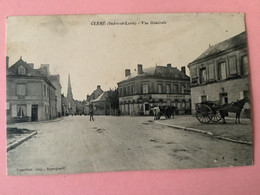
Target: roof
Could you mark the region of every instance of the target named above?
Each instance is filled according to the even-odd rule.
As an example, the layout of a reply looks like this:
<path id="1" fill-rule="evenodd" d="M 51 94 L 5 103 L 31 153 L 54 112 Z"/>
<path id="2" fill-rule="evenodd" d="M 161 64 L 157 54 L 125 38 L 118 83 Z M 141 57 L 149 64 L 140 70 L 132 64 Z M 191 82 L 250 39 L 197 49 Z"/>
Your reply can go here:
<path id="1" fill-rule="evenodd" d="M 121 82 L 135 78 L 155 77 L 162 78 L 174 78 L 189 79 L 189 78 L 186 74 L 181 71 L 177 69 L 177 67 L 158 66 L 157 66 L 156 67 L 152 67 L 144 69 L 143 68 L 143 73 L 139 74 L 137 73 L 139 72 L 135 71 L 128 76 L 124 78 Z"/>
<path id="2" fill-rule="evenodd" d="M 95 99 L 101 95 L 101 94 L 105 92 L 100 88 L 98 88 L 94 90 L 91 94 L 91 95 L 88 96 L 87 101 L 90 101 Z"/>
<path id="3" fill-rule="evenodd" d="M 17 62 L 6 70 L 6 74 L 9 76 L 24 76 L 28 78 L 35 77 L 40 77 L 44 79 L 47 83 L 55 89 L 56 89 L 55 87 L 50 81 L 47 77 L 47 75 L 41 70 L 43 69 L 35 69 L 31 67 L 28 63 L 24 61 L 20 58 Z M 22 66 L 25 68 L 25 75 L 19 75 L 18 73 L 18 69 L 21 65 Z"/>
<path id="4" fill-rule="evenodd" d="M 208 58 L 214 55 L 216 55 L 225 51 L 231 49 L 235 48 L 239 46 L 247 43 L 246 34 L 245 30 L 244 32 L 241 33 L 231 38 L 221 42 L 215 45 L 211 46 L 197 58 L 191 63 L 198 61 L 202 59 Z"/>
<path id="5" fill-rule="evenodd" d="M 18 67 L 22 65 L 26 70 L 26 76 L 42 76 L 44 75 L 40 74 L 40 72 L 34 69 L 27 63 L 21 59 L 19 59 L 16 63 L 7 69 L 7 75 L 18 75 Z"/>
<path id="6" fill-rule="evenodd" d="M 93 102 L 106 101 L 107 97 L 108 97 L 108 93 L 107 92 L 103 92 L 102 94 L 97 97 L 97 98 L 92 101 Z"/>

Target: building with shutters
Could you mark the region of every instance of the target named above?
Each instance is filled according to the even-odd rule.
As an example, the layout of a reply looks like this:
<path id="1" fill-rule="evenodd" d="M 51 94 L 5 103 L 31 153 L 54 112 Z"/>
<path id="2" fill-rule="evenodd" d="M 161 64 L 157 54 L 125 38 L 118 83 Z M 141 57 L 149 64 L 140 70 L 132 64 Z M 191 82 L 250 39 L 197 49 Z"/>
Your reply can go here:
<path id="1" fill-rule="evenodd" d="M 190 104 L 191 100 L 190 93 L 190 78 L 186 75 L 184 66 L 179 71 L 176 67 L 172 67 L 170 63 L 166 66 L 157 66 L 144 69 L 142 65 L 138 63 L 137 70 L 131 73 L 130 69 L 125 69 L 125 78 L 118 83 L 119 99 L 119 110 L 122 115 L 151 115 L 151 108 L 154 106 L 174 106 L 177 108 L 177 112 L 180 114 L 190 113 Z"/>
<path id="2" fill-rule="evenodd" d="M 13 66 L 9 67 L 9 59 L 7 56 L 6 63 L 6 101 L 7 105 L 6 108 L 7 122 L 14 122 L 37 121 L 46 120 L 57 117 L 57 98 L 55 94 L 56 87 L 48 80 L 49 71 L 49 65 L 43 65 L 38 69 L 34 69 L 34 64 L 30 63 L 27 63 L 20 58 Z"/>
<path id="3" fill-rule="evenodd" d="M 231 38 L 212 46 L 211 46 L 196 59 L 192 62 L 187 65 L 190 71 L 191 92 L 192 110 L 194 114 L 195 108 L 195 104 L 205 101 L 216 101 L 220 104 L 229 103 L 236 101 L 250 95 L 249 90 L 248 65 L 247 44 L 246 32 L 243 32 Z M 245 104 L 246 111 L 250 110 L 250 106 Z"/>

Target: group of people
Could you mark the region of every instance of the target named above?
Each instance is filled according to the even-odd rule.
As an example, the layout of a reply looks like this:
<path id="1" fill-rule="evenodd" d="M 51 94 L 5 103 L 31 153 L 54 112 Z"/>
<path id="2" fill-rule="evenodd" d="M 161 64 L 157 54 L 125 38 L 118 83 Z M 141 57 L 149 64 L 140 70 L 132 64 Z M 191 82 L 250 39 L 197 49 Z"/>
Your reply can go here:
<path id="1" fill-rule="evenodd" d="M 159 118 L 163 115 L 164 115 L 166 119 L 171 118 L 171 117 L 174 118 L 175 110 L 176 112 L 176 107 L 174 106 L 156 106 L 150 109 L 153 111 L 154 119 L 155 120 L 161 119 Z"/>

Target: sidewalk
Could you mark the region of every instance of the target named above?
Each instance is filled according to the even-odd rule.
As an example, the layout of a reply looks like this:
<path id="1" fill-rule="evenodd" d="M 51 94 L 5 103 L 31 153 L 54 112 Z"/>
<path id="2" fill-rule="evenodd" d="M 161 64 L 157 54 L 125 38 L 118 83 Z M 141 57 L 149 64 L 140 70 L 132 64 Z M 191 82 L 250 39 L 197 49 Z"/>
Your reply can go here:
<path id="1" fill-rule="evenodd" d="M 33 122 L 14 123 L 6 125 L 6 135 L 7 152 L 12 149 L 21 144 L 25 141 L 31 138 L 38 133 L 37 132 L 36 130 L 30 130 L 26 128 L 26 125 L 30 124 L 34 124 L 47 123 L 56 122 L 60 121 L 64 119 L 64 117 L 59 117 L 61 118 L 57 118 L 45 121 Z"/>
<path id="2" fill-rule="evenodd" d="M 23 128 L 19 128 L 21 129 L 14 127 L 8 127 L 6 131 L 7 139 L 7 152 L 12 149 L 19 145 L 25 141 L 29 139 L 38 133 L 34 130 L 30 130 Z"/>
<path id="3" fill-rule="evenodd" d="M 211 122 L 207 124 L 202 124 L 204 123 L 199 122 L 195 116 L 187 115 L 178 115 L 173 119 L 167 119 L 167 120 L 163 117 L 155 122 L 159 124 L 190 131 L 198 132 L 200 133 L 207 134 L 216 138 L 223 139 L 229 141 L 240 143 L 248 144 L 252 144 L 252 135 L 253 133 L 250 119 L 240 119 L 241 123 L 242 124 L 235 124 L 235 119 L 233 118 L 226 118 L 226 124 L 222 124 L 222 120 L 218 122 L 215 123 Z"/>

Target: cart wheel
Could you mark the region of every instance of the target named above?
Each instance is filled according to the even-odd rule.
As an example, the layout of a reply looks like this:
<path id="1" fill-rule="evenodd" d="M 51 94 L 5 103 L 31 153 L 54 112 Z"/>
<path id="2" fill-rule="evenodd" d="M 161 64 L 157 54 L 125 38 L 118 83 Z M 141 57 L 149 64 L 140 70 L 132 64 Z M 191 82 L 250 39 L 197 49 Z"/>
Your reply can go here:
<path id="1" fill-rule="evenodd" d="M 221 120 L 221 116 L 219 111 L 216 111 L 216 113 L 212 113 L 211 119 L 213 122 L 217 122 Z"/>
<path id="2" fill-rule="evenodd" d="M 209 106 L 205 105 L 201 105 L 198 109 L 197 107 L 196 116 L 196 118 L 202 123 L 209 123 L 211 121 L 212 111 Z"/>

